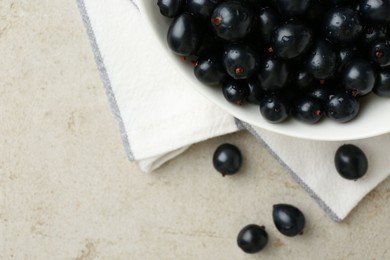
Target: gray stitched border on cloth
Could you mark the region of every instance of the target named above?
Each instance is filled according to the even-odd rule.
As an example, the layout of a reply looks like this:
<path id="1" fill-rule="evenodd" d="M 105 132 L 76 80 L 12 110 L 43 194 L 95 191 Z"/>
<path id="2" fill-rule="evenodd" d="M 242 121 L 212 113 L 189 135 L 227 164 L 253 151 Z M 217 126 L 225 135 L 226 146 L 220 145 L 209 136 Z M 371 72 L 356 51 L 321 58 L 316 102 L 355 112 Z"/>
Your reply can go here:
<path id="1" fill-rule="evenodd" d="M 77 4 L 86 28 L 95 58 L 96 63 L 111 106 L 112 111 L 118 122 L 123 144 L 127 155 L 130 161 L 134 161 L 134 158 L 126 131 L 112 88 L 111 83 L 106 70 L 103 59 L 98 46 L 85 5 L 83 0 L 77 0 Z M 340 222 L 341 220 L 317 194 L 292 170 L 286 164 L 272 149 L 253 128 L 253 127 L 248 124 L 237 119 L 234 119 L 238 129 L 245 129 L 255 137 L 270 153 L 289 173 L 292 177 L 319 205 L 334 221 Z M 138 8 L 134 1 L 130 0 L 133 5 Z"/>
<path id="2" fill-rule="evenodd" d="M 86 8 L 83 0 L 77 0 L 77 4 L 81 14 L 89 39 L 94 55 L 97 66 L 100 73 L 100 76 L 103 82 L 109 102 L 111 106 L 111 109 L 115 117 L 118 121 L 121 136 L 122 140 L 127 156 L 130 161 L 134 161 L 135 159 L 133 154 L 131 148 L 129 140 L 116 99 L 112 89 L 111 83 L 107 73 L 101 53 L 98 46 Z M 134 4 L 135 6 L 134 2 L 130 1 Z"/>

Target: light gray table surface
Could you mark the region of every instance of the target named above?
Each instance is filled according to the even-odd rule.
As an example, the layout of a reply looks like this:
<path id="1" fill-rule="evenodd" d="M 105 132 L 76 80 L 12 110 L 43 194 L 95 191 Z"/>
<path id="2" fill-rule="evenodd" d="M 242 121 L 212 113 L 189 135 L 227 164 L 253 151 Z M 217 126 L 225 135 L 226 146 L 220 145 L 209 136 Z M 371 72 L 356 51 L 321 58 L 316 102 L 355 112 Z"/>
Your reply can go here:
<path id="1" fill-rule="evenodd" d="M 390 259 L 390 178 L 385 181 L 365 198 L 343 223 L 334 223 L 307 193 L 299 187 L 278 163 L 250 134 L 243 132 L 217 138 L 192 146 L 188 151 L 151 174 L 141 173 L 136 164 L 128 161 L 118 132 L 118 126 L 111 112 L 77 6 L 75 1 L 53 0 L 29 1 L 1 0 L 0 5 L 0 210 L 0 259 L 209 259 Z M 307 223 L 304 235 L 294 238 L 283 237 L 274 227 L 271 216 L 272 204 L 281 202 L 290 203 L 301 208 L 306 213 Z M 242 174 L 223 178 L 212 169 L 211 157 L 215 147 L 223 142 L 230 142 L 239 145 L 245 159 Z M 270 237 L 269 245 L 262 253 L 247 256 L 236 247 L 236 236 L 240 228 L 249 223 L 265 225 Z"/>

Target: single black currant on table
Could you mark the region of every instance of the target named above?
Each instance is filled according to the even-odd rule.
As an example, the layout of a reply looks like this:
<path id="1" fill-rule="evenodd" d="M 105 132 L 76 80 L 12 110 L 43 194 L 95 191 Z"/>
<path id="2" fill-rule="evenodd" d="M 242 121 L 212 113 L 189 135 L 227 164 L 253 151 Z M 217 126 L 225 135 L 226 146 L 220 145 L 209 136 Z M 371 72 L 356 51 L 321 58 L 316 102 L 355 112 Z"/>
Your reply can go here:
<path id="1" fill-rule="evenodd" d="M 308 96 L 303 96 L 295 101 L 292 109 L 292 113 L 294 117 L 301 121 L 309 124 L 313 124 L 318 122 L 322 117 L 323 113 L 323 108 L 321 100 Z"/>
<path id="2" fill-rule="evenodd" d="M 253 21 L 255 16 L 254 12 L 251 7 L 244 2 L 236 0 L 230 0 L 221 3 L 215 8 L 211 16 L 211 24 L 214 31 L 219 37 L 225 40 L 232 41 L 244 38 L 248 36 L 251 32 L 254 24 Z"/>
<path id="3" fill-rule="evenodd" d="M 158 0 L 157 4 L 159 8 L 161 14 L 164 16 L 171 18 L 175 17 L 182 13 L 184 11 L 186 4 L 186 0 Z"/>
<path id="4" fill-rule="evenodd" d="M 217 49 L 212 48 L 202 51 L 199 55 L 197 60 L 194 64 L 194 73 L 197 79 L 203 83 L 209 85 L 218 85 L 225 81 L 229 77 L 225 70 L 222 61 L 222 54 Z"/>
<path id="5" fill-rule="evenodd" d="M 390 1 L 386 0 L 360 0 L 360 11 L 365 18 L 370 20 L 374 22 L 389 24 L 390 24 Z"/>
<path id="6" fill-rule="evenodd" d="M 291 77 L 291 69 L 286 61 L 272 55 L 270 55 L 262 59 L 260 66 L 259 72 L 257 75 L 264 91 L 268 92 L 272 92 L 279 91 L 285 88 L 288 84 Z"/>
<path id="7" fill-rule="evenodd" d="M 312 74 L 314 78 L 322 80 L 333 78 L 337 69 L 337 56 L 335 51 L 331 44 L 324 40 L 319 39 L 314 45 L 310 52 L 309 51 L 308 57 L 306 61 L 306 69 Z"/>
<path id="8" fill-rule="evenodd" d="M 259 67 L 259 62 L 260 58 L 257 50 L 254 46 L 250 44 L 246 44 L 230 43 L 225 46 L 223 56 L 223 64 L 226 71 L 232 78 L 237 79 L 248 79 L 258 71 Z"/>
<path id="9" fill-rule="evenodd" d="M 373 89 L 373 92 L 377 95 L 383 97 L 390 97 L 390 69 L 382 69 L 384 70 L 379 70 L 378 73 L 376 83 Z"/>
<path id="10" fill-rule="evenodd" d="M 310 47 L 312 43 L 313 38 L 311 29 L 302 23 L 295 21 L 289 21 L 280 25 L 275 28 L 272 34 L 271 43 L 273 49 L 278 56 L 284 59 L 293 59 L 298 57 L 307 52 Z"/>
<path id="11" fill-rule="evenodd" d="M 227 143 L 225 143 L 218 146 L 213 155 L 213 164 L 214 168 L 224 176 L 227 175 L 232 175 L 236 173 L 240 170 L 242 163 L 242 155 L 239 149 L 235 145 Z"/>
<path id="12" fill-rule="evenodd" d="M 225 98 L 228 102 L 238 105 L 242 105 L 246 100 L 248 97 L 248 87 L 245 80 L 238 80 L 230 79 L 232 80 L 227 80 L 223 83 L 222 87 L 222 91 Z"/>
<path id="13" fill-rule="evenodd" d="M 362 177 L 367 173 L 368 167 L 368 162 L 367 158 L 365 154 L 358 146 L 351 144 L 344 144 L 338 148 L 335 154 L 334 161 L 337 172 L 344 178 L 350 180 L 356 180 Z"/>
<path id="14" fill-rule="evenodd" d="M 279 232 L 286 236 L 292 237 L 303 234 L 304 227 L 306 222 L 305 217 L 301 210 L 294 206 L 289 204 L 275 204 L 273 207 L 273 213 L 272 211 L 273 219 L 274 223 Z"/>
<path id="15" fill-rule="evenodd" d="M 371 60 L 375 62 L 378 66 L 382 67 L 382 68 L 390 66 L 390 37 L 389 40 L 385 40 L 379 41 L 372 45 L 369 49 L 369 56 Z"/>
<path id="16" fill-rule="evenodd" d="M 336 93 L 331 95 L 331 96 L 325 105 L 325 111 L 328 118 L 335 121 L 340 123 L 344 123 L 350 121 L 355 118 L 358 114 L 360 107 L 360 103 L 355 97 L 348 93 L 341 91 Z"/>
<path id="17" fill-rule="evenodd" d="M 202 40 L 202 33 L 199 26 L 197 22 L 191 15 L 187 13 L 183 13 L 174 19 L 170 26 L 168 30 L 167 37 L 167 41 L 169 46 L 172 51 L 179 55 L 186 56 L 192 55 L 196 52 L 200 45 Z"/>
<path id="18" fill-rule="evenodd" d="M 268 122 L 273 123 L 279 123 L 284 121 L 289 117 L 290 111 L 290 105 L 287 100 L 282 95 L 278 94 L 268 94 L 263 97 L 260 102 L 260 112 L 261 114 Z"/>
<path id="19" fill-rule="evenodd" d="M 255 224 L 250 224 L 242 228 L 237 237 L 237 243 L 240 248 L 246 253 L 251 254 L 257 253 L 264 249 L 266 246 L 268 242 L 269 238 L 264 226 L 260 226 Z"/>
<path id="20" fill-rule="evenodd" d="M 339 45 L 348 45 L 352 43 L 359 38 L 362 33 L 364 28 L 359 15 L 356 11 L 350 8 L 346 7 L 335 7 L 328 12 L 325 17 L 324 24 L 324 32 L 327 38 L 332 42 Z"/>
<path id="21" fill-rule="evenodd" d="M 343 87 L 347 90 L 351 91 L 354 95 L 358 95 L 360 96 L 365 95 L 371 92 L 375 84 L 376 76 L 376 71 L 369 61 L 359 58 L 361 59 L 355 59 L 350 62 L 349 63 L 344 70 L 342 80 Z"/>

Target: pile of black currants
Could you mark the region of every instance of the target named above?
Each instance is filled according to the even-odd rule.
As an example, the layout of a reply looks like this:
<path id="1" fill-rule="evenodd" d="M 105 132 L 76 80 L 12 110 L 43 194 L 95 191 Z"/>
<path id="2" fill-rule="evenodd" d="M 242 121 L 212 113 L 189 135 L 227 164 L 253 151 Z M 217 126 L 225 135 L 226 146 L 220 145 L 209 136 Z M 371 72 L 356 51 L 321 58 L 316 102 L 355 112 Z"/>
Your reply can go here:
<path id="1" fill-rule="evenodd" d="M 173 18 L 167 33 L 168 44 L 172 51 L 178 55 L 192 59 L 196 78 L 204 84 L 221 87 L 224 97 L 230 102 L 236 104 L 251 103 L 259 105 L 262 116 L 271 123 L 278 123 L 284 121 L 292 115 L 299 120 L 311 124 L 319 122 L 323 116 L 340 123 L 349 122 L 358 115 L 361 99 L 372 93 L 382 97 L 390 97 L 390 0 L 194 0 L 157 0 L 161 15 Z"/>

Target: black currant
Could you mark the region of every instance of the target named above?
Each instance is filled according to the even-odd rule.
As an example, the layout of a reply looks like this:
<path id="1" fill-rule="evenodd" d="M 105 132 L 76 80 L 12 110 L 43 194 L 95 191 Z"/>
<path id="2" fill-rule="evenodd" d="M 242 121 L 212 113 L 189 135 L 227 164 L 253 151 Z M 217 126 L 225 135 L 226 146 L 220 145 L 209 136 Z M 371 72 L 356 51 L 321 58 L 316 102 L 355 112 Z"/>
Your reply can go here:
<path id="1" fill-rule="evenodd" d="M 262 9 L 258 12 L 257 19 L 256 36 L 257 36 L 265 43 L 269 45 L 271 41 L 271 36 L 274 29 L 280 23 L 281 19 L 278 13 L 273 9 L 269 7 L 266 7 Z"/>
<path id="2" fill-rule="evenodd" d="M 373 61 L 379 66 L 383 68 L 389 66 L 390 66 L 390 40 L 383 40 L 377 42 L 371 46 L 370 45 L 369 51 L 369 55 L 371 60 Z"/>
<path id="3" fill-rule="evenodd" d="M 248 36 L 251 32 L 254 24 L 253 21 L 255 16 L 253 11 L 250 6 L 245 3 L 241 1 L 230 0 L 221 3 L 215 8 L 211 16 L 211 24 L 213 29 L 218 36 L 223 39 L 227 40 L 232 41 L 244 38 Z"/>
<path id="4" fill-rule="evenodd" d="M 295 77 L 293 81 L 299 90 L 303 91 L 307 89 L 311 86 L 312 86 L 315 80 L 313 76 L 309 73 L 307 69 L 303 67 L 302 67 L 298 69 L 297 70 L 295 73 Z"/>
<path id="5" fill-rule="evenodd" d="M 217 0 L 186 0 L 187 11 L 192 15 L 199 18 L 199 19 L 206 20 L 208 21 L 215 7 L 217 6 L 218 2 Z"/>
<path id="6" fill-rule="evenodd" d="M 223 83 L 222 87 L 222 91 L 224 96 L 226 100 L 237 105 L 242 105 L 248 97 L 248 90 L 246 82 L 243 80 L 238 80 L 230 79 L 232 80 L 227 80 Z"/>
<path id="7" fill-rule="evenodd" d="M 187 13 L 183 13 L 174 19 L 170 26 L 168 30 L 167 39 L 168 44 L 171 50 L 175 52 L 176 54 L 184 56 L 188 56 L 195 53 L 199 47 L 201 43 L 202 39 L 201 35 L 201 31 L 195 19 L 191 15 Z"/>
<path id="8" fill-rule="evenodd" d="M 258 75 L 257 75 L 261 83 L 261 87 L 267 92 L 271 92 L 280 91 L 288 85 L 289 80 L 291 76 L 291 70 L 287 62 L 279 58 L 270 55 L 262 59 L 262 63 L 260 65 L 260 69 Z"/>
<path id="9" fill-rule="evenodd" d="M 222 61 L 222 54 L 218 50 L 212 49 L 208 49 L 201 52 L 196 62 L 195 61 L 194 73 L 197 79 L 202 82 L 208 85 L 218 85 L 225 81 L 229 77 L 225 70 Z"/>
<path id="10" fill-rule="evenodd" d="M 314 78 L 319 79 L 328 79 L 334 77 L 337 67 L 337 58 L 336 53 L 332 46 L 326 41 L 322 40 L 318 40 L 313 47 L 308 56 L 306 63 L 306 69 L 312 74 Z"/>
<path id="11" fill-rule="evenodd" d="M 268 121 L 272 123 L 279 123 L 286 120 L 289 116 L 290 110 L 290 106 L 288 102 L 283 96 L 276 94 L 268 94 L 263 97 L 260 102 L 260 111 L 262 116 Z"/>
<path id="12" fill-rule="evenodd" d="M 306 221 L 304 215 L 297 207 L 287 204 L 275 204 L 273 207 L 273 220 L 276 227 L 283 235 L 291 237 L 302 234 L 305 226 Z"/>
<path id="13" fill-rule="evenodd" d="M 309 96 L 305 96 L 300 98 L 295 101 L 293 106 L 292 113 L 297 119 L 303 122 L 311 124 L 317 123 L 321 118 L 323 113 L 322 103 L 321 100 Z"/>
<path id="14" fill-rule="evenodd" d="M 342 78 L 342 82 L 345 89 L 352 91 L 354 95 L 359 95 L 361 96 L 370 93 L 373 88 L 375 84 L 376 76 L 376 72 L 374 68 L 371 63 L 364 59 L 354 59 L 348 64 L 344 70 Z"/>
<path id="15" fill-rule="evenodd" d="M 252 254 L 259 252 L 263 249 L 264 249 L 268 242 L 269 238 L 264 226 L 259 226 L 254 224 L 250 224 L 242 228 L 237 237 L 237 243 L 238 245 L 245 253 Z"/>
<path id="16" fill-rule="evenodd" d="M 368 169 L 368 161 L 366 156 L 364 152 L 360 148 L 355 145 L 351 144 L 344 144 L 338 148 L 335 154 L 334 160 L 337 171 L 342 177 L 351 180 L 355 180 L 365 175 Z"/>
<path id="17" fill-rule="evenodd" d="M 265 94 L 261 87 L 261 85 L 259 79 L 255 76 L 247 80 L 246 79 L 246 83 L 248 91 L 246 100 L 250 103 L 255 104 L 260 104 L 260 101 L 261 99 L 264 95 Z"/>
<path id="18" fill-rule="evenodd" d="M 170 17 L 170 18 L 175 17 L 182 13 L 184 11 L 186 4 L 186 0 L 158 0 L 157 4 L 159 7 L 160 12 L 163 16 Z"/>
<path id="19" fill-rule="evenodd" d="M 340 123 L 344 123 L 349 121 L 355 118 L 358 114 L 360 107 L 360 103 L 356 98 L 349 94 L 345 92 L 339 92 L 332 95 L 325 105 L 325 109 L 327 117 L 335 121 Z"/>
<path id="20" fill-rule="evenodd" d="M 244 44 L 232 43 L 226 45 L 224 49 L 223 58 L 223 64 L 226 71 L 229 75 L 235 79 L 246 79 L 250 78 L 253 74 L 257 72 L 259 68 L 259 61 L 260 59 L 259 54 L 255 47 L 249 44 Z"/>
<path id="21" fill-rule="evenodd" d="M 360 0 L 360 10 L 364 17 L 372 21 L 381 23 L 385 23 L 390 24 L 390 1 L 386 0 Z"/>
<path id="22" fill-rule="evenodd" d="M 312 43 L 312 32 L 310 28 L 301 23 L 294 21 L 289 21 L 276 27 L 272 34 L 271 43 L 273 49 L 278 56 L 285 59 L 293 59 L 305 53 L 310 47 Z"/>
<path id="23" fill-rule="evenodd" d="M 339 45 L 348 45 L 354 42 L 362 34 L 363 30 L 363 26 L 360 20 L 359 14 L 354 10 L 350 8 L 346 7 L 335 7 L 328 12 L 325 17 L 324 24 L 324 32 L 327 38 L 332 42 Z"/>
<path id="24" fill-rule="evenodd" d="M 378 75 L 376 80 L 376 84 L 374 87 L 373 92 L 377 95 L 383 97 L 390 97 L 390 71 L 389 69 L 385 69 L 383 70 L 379 70 Z"/>
<path id="25" fill-rule="evenodd" d="M 339 49 L 338 49 L 337 53 L 338 63 L 338 67 L 337 72 L 340 73 L 345 67 L 353 58 L 357 57 L 358 53 L 358 48 L 353 46 L 348 46 L 350 47 L 343 47 Z"/>
<path id="26" fill-rule="evenodd" d="M 214 168 L 224 176 L 227 175 L 232 175 L 236 173 L 240 170 L 242 163 L 242 156 L 240 150 L 234 145 L 227 143 L 225 143 L 219 146 L 218 146 L 213 155 L 213 164 Z"/>

